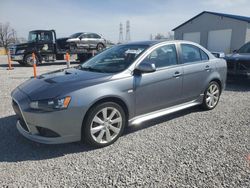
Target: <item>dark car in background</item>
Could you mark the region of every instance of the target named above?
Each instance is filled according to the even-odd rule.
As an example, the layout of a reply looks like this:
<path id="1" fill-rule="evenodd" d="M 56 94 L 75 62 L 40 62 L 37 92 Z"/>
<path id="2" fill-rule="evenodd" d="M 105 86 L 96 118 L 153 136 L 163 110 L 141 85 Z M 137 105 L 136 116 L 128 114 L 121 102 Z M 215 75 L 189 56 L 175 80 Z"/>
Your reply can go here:
<path id="1" fill-rule="evenodd" d="M 95 49 L 99 51 L 103 50 L 106 46 L 106 39 L 105 39 L 100 35 L 95 33 L 87 32 L 81 32 L 73 34 L 65 41 L 68 42 L 71 49 L 79 49 L 84 48 L 91 49 Z"/>
<path id="2" fill-rule="evenodd" d="M 227 55 L 225 58 L 227 62 L 228 75 L 229 77 L 244 78 L 250 78 L 250 42 L 249 42 L 245 44 L 238 50 L 234 51 L 234 53 L 232 54 Z"/>

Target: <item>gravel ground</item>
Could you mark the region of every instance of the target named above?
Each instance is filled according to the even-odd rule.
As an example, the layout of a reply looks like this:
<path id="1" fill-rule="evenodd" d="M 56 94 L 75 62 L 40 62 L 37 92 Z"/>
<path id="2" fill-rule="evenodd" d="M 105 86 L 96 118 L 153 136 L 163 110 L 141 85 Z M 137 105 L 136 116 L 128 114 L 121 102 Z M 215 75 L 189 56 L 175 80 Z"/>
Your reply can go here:
<path id="1" fill-rule="evenodd" d="M 115 143 L 108 147 L 100 149 L 92 149 L 80 143 L 75 143 L 59 145 L 45 145 L 32 142 L 26 139 L 18 133 L 15 126 L 16 118 L 11 107 L 10 92 L 19 84 L 32 76 L 32 67 L 21 67 L 14 62 L 14 70 L 6 71 L 6 59 L 3 55 L 0 59 L 0 140 L 0 187 L 128 187 L 230 187 L 234 188 L 243 187 L 249 187 L 250 181 L 250 82 L 229 82 L 219 104 L 213 111 L 202 111 L 198 108 L 193 108 L 168 116 L 149 121 L 137 127 L 129 128 L 124 135 Z M 65 67 L 65 63 L 57 64 L 53 63 L 38 67 L 38 74 Z"/>

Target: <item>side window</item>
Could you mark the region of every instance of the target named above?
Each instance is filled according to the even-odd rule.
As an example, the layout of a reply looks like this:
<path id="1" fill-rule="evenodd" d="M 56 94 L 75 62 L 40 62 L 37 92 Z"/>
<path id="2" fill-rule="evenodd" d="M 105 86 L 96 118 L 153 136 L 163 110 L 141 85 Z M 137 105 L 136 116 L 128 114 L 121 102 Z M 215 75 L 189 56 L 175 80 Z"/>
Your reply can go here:
<path id="1" fill-rule="evenodd" d="M 87 34 L 83 34 L 79 37 L 84 38 L 89 38 Z"/>
<path id="2" fill-rule="evenodd" d="M 209 58 L 207 54 L 202 50 L 200 48 L 200 52 L 202 61 L 210 60 L 209 59 Z"/>
<path id="3" fill-rule="evenodd" d="M 197 47 L 189 44 L 181 44 L 182 56 L 183 63 L 187 63 L 196 62 L 202 61 L 200 51 L 201 50 Z"/>
<path id="4" fill-rule="evenodd" d="M 169 66 L 178 64 L 177 63 L 177 57 L 176 48 L 174 44 L 170 45 L 167 45 L 160 47 L 156 49 L 147 56 L 147 60 L 150 62 L 155 64 L 156 68 L 160 68 Z"/>
<path id="5" fill-rule="evenodd" d="M 41 32 L 38 36 L 38 40 L 41 41 L 52 41 L 53 39 L 52 38 L 52 34 L 47 32 Z"/>
<path id="6" fill-rule="evenodd" d="M 92 34 L 93 38 L 100 39 L 101 37 L 97 34 L 94 33 Z"/>

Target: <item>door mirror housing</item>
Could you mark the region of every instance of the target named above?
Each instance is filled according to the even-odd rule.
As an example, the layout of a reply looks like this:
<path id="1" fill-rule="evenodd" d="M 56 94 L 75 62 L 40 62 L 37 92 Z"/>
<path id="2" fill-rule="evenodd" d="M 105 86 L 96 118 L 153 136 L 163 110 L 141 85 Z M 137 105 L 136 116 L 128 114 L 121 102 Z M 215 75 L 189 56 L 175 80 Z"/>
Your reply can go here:
<path id="1" fill-rule="evenodd" d="M 147 62 L 143 62 L 141 63 L 135 68 L 134 73 L 137 74 L 148 73 L 155 72 L 156 70 L 155 64 Z"/>
<path id="2" fill-rule="evenodd" d="M 233 53 L 237 53 L 239 51 L 237 50 L 233 50 Z"/>
<path id="3" fill-rule="evenodd" d="M 217 58 L 225 58 L 225 53 L 223 52 L 212 52 L 213 55 Z"/>

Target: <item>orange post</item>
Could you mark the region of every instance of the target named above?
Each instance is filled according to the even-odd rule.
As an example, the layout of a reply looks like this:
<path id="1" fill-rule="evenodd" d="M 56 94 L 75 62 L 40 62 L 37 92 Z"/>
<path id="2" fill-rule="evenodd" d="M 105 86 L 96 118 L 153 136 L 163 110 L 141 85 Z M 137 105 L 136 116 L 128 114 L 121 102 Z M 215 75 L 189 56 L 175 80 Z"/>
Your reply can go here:
<path id="1" fill-rule="evenodd" d="M 34 52 L 32 53 L 33 65 L 34 78 L 36 78 L 36 58 Z"/>
<path id="2" fill-rule="evenodd" d="M 67 68 L 71 67 L 70 66 L 70 56 L 68 52 L 66 52 L 65 61 L 66 59 Z"/>
<path id="3" fill-rule="evenodd" d="M 15 68 L 12 67 L 11 60 L 10 51 L 8 49 L 7 53 L 8 59 L 8 66 L 7 70 L 13 70 Z"/>

